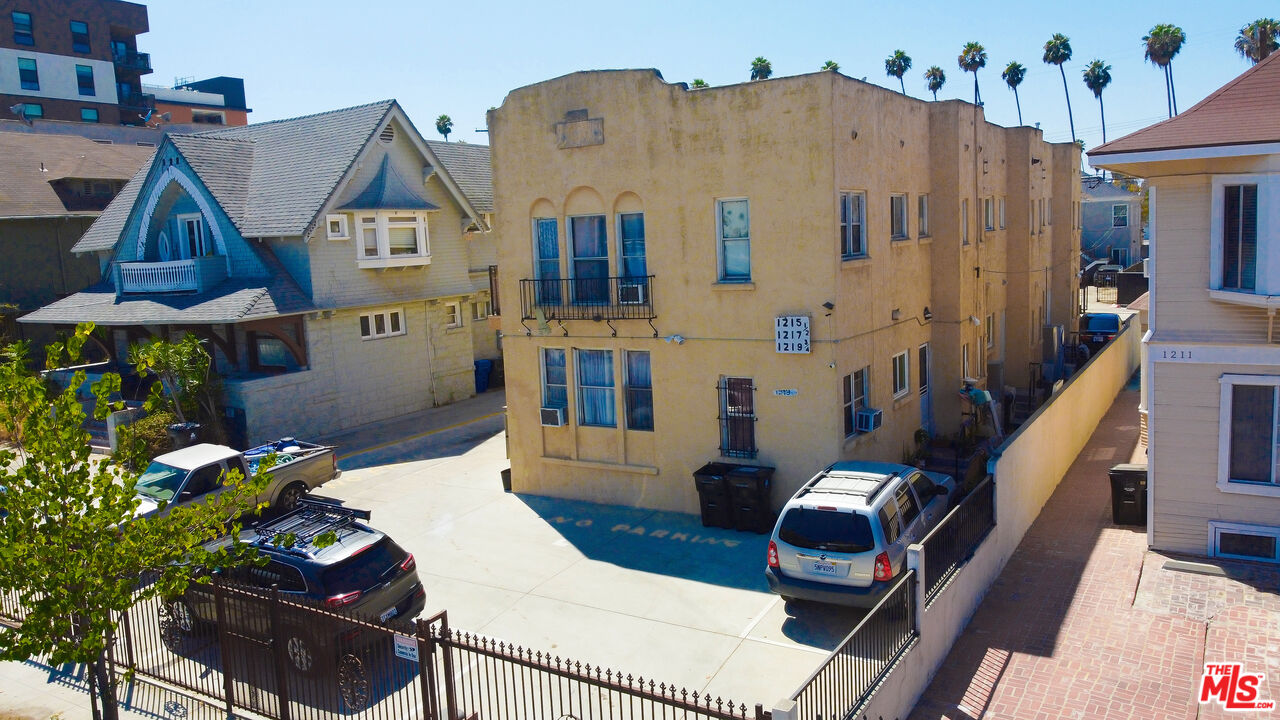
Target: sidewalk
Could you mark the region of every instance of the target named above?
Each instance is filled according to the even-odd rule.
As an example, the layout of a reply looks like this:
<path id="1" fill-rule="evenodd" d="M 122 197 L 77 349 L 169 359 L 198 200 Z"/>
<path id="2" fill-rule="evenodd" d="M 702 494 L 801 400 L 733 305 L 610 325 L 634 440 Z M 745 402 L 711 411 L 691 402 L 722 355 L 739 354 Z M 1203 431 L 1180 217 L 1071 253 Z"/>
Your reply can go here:
<path id="1" fill-rule="evenodd" d="M 1226 717 L 1219 707 L 1199 706 L 1196 696 L 1204 662 L 1244 662 L 1247 671 L 1268 674 L 1259 699 L 1276 700 L 1280 680 L 1280 601 L 1274 593 L 1280 570 L 1249 563 L 1207 563 L 1203 558 L 1175 559 L 1147 551 L 1145 529 L 1112 524 L 1108 467 L 1129 460 L 1138 443 L 1137 392 L 1127 389 L 1121 393 L 1009 561 L 913 711 L 911 720 L 995 718 L 1185 718 Z"/>

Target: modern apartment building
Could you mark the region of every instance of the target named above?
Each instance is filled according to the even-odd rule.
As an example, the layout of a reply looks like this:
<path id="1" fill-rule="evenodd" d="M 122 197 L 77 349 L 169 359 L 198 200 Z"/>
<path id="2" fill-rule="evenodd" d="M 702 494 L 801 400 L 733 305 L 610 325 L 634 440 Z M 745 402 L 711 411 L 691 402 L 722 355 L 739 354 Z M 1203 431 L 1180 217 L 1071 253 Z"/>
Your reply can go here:
<path id="1" fill-rule="evenodd" d="M 252 111 L 247 107 L 243 79 L 223 76 L 203 80 L 178 82 L 172 87 L 144 85 L 145 92 L 154 99 L 153 123 L 163 126 L 172 123 L 183 124 L 241 126 L 248 124 L 248 113 Z"/>
<path id="2" fill-rule="evenodd" d="M 958 393 L 966 376 L 999 397 L 1007 386 L 1027 386 L 1041 377 L 1043 325 L 1071 325 L 1079 240 L 1079 150 L 1072 144 L 1046 144 L 1036 128 L 1002 128 L 986 122 L 981 108 L 961 101 L 925 102 L 829 72 L 705 89 L 665 82 L 656 70 L 584 71 L 515 90 L 489 116 L 499 258 L 512 482 L 514 490 L 686 512 L 699 508 L 691 473 L 711 460 L 774 467 L 773 503 L 781 502 L 817 469 L 841 459 L 900 460 L 915 447 L 918 428 L 937 435 L 959 431 L 971 409 Z"/>
<path id="3" fill-rule="evenodd" d="M 152 72 L 149 54 L 137 52 L 137 36 L 149 30 L 146 6 L 119 0 L 0 0 L 0 114 L 28 119 L 42 118 L 80 122 L 137 125 L 144 123 L 149 106 L 142 92 L 141 77 Z"/>
<path id="4" fill-rule="evenodd" d="M 1145 339 L 1142 404 L 1148 420 L 1148 542 L 1156 550 L 1280 562 L 1280 445 L 1277 440 L 1280 417 L 1280 351 L 1276 321 L 1280 295 L 1280 56 L 1276 53 L 1180 115 L 1092 150 L 1092 164 L 1147 179 L 1150 189 L 1150 329 Z"/>

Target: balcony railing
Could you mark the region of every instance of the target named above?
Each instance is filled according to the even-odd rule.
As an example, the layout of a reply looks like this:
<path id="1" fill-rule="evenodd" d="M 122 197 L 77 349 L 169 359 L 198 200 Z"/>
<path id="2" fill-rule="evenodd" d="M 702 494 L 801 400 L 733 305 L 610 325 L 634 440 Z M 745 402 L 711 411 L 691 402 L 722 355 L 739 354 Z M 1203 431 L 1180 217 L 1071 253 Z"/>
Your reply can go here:
<path id="1" fill-rule="evenodd" d="M 522 320 L 538 319 L 536 312 L 541 311 L 544 320 L 594 320 L 637 319 L 650 320 L 656 317 L 653 308 L 653 275 L 647 276 L 561 279 L 524 279 L 520 280 L 521 292 Z"/>
<path id="2" fill-rule="evenodd" d="M 113 63 L 119 68 L 134 71 L 138 71 L 144 74 L 152 72 L 149 53 L 139 52 L 127 52 L 123 53 L 113 53 Z"/>
<path id="3" fill-rule="evenodd" d="M 121 263 L 119 267 L 119 288 L 121 293 L 147 293 L 193 291 L 198 290 L 198 275 L 195 259 L 182 260 L 162 262 L 143 262 Z"/>

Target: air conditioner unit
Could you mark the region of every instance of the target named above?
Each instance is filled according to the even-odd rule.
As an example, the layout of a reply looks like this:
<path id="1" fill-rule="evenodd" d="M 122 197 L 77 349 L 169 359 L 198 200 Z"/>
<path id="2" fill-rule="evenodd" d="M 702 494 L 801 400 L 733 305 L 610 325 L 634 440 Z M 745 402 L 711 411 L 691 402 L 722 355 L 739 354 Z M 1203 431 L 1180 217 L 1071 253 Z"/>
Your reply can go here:
<path id="1" fill-rule="evenodd" d="M 1144 278 L 1150 278 L 1149 265 L 1149 258 L 1144 258 L 1142 261 L 1142 270 Z"/>
<path id="2" fill-rule="evenodd" d="M 618 290 L 619 304 L 641 304 L 645 303 L 645 286 L 642 284 L 620 284 Z"/>
<path id="3" fill-rule="evenodd" d="M 866 410 L 860 410 L 856 413 L 855 420 L 856 431 L 864 433 L 873 431 L 881 427 L 883 419 L 883 415 L 882 410 L 876 409 L 870 409 Z"/>
<path id="4" fill-rule="evenodd" d="M 540 411 L 541 426 L 558 427 L 565 425 L 565 409 L 560 407 L 542 407 Z"/>

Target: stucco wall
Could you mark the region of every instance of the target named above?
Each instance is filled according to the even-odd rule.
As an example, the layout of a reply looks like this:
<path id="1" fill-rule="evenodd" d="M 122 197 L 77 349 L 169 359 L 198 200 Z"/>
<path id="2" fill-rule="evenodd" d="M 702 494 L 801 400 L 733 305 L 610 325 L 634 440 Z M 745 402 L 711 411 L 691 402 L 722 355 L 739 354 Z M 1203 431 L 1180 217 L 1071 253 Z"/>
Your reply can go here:
<path id="1" fill-rule="evenodd" d="M 1004 444 L 988 466 L 996 482 L 996 526 L 948 586 L 919 617 L 920 642 L 901 660 L 864 710 L 867 717 L 907 717 L 989 589 L 1120 391 L 1138 367 L 1141 339 L 1137 326 L 1130 326 L 1090 362 Z"/>

